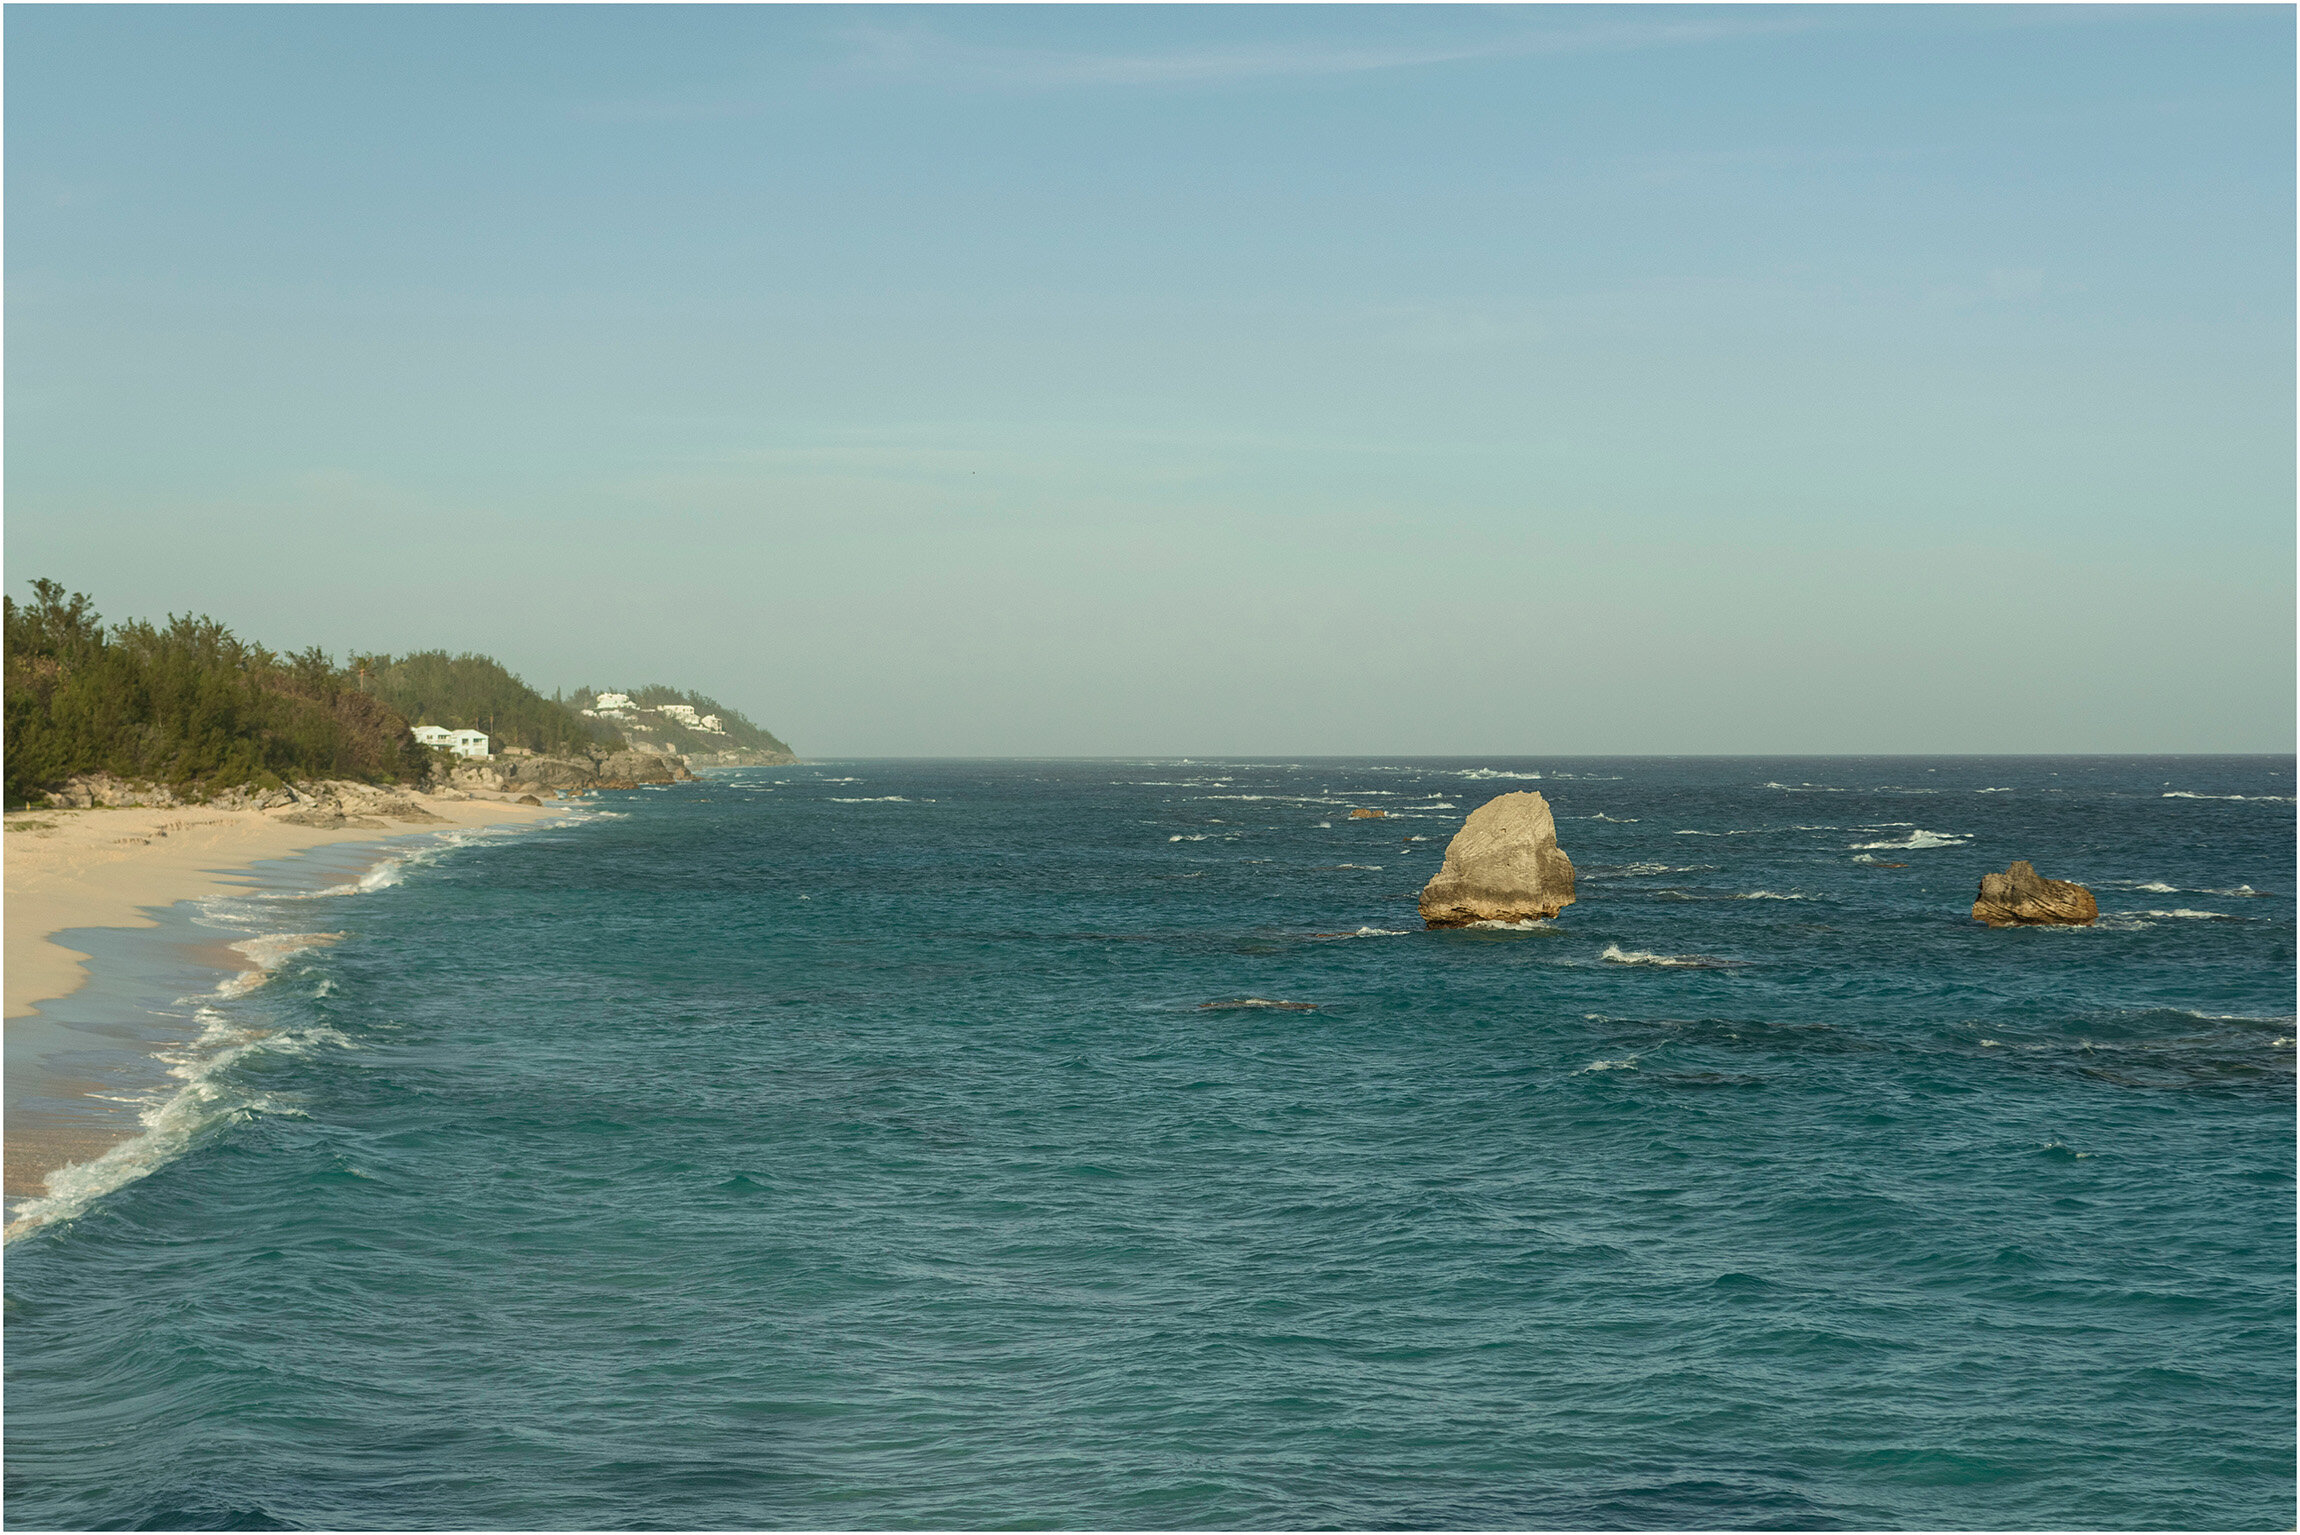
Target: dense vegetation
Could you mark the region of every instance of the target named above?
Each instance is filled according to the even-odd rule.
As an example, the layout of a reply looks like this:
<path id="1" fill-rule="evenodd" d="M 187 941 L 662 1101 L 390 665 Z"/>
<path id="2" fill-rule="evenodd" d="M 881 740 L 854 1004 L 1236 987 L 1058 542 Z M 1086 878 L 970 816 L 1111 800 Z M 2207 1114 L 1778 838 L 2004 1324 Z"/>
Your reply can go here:
<path id="1" fill-rule="evenodd" d="M 386 654 L 353 657 L 352 667 L 363 672 L 367 690 L 403 715 L 410 724 L 486 730 L 496 751 L 516 747 L 549 754 L 582 754 L 589 750 L 621 748 L 624 740 L 609 722 L 587 719 L 563 703 L 540 695 L 494 660 L 483 656 L 426 651 L 396 657 Z"/>
<path id="2" fill-rule="evenodd" d="M 237 638 L 213 618 L 172 615 L 164 628 L 137 620 L 106 628 L 88 596 L 39 579 L 29 606 L 4 598 L 5 793 L 17 805 L 77 774 L 102 772 L 207 792 L 301 777 L 399 781 L 423 777 L 429 760 L 396 711 L 361 690 L 356 672 L 336 668 L 318 648 L 282 655 Z"/>
<path id="3" fill-rule="evenodd" d="M 789 754 L 790 747 L 737 711 L 705 695 L 658 683 L 625 690 L 640 717 L 633 723 L 634 730 L 643 728 L 648 738 L 683 754 L 741 750 Z M 660 713 L 664 704 L 690 705 L 700 717 L 718 716 L 723 734 L 686 728 L 676 717 Z M 568 702 L 577 709 L 595 708 L 596 692 L 588 687 L 578 689 Z"/>

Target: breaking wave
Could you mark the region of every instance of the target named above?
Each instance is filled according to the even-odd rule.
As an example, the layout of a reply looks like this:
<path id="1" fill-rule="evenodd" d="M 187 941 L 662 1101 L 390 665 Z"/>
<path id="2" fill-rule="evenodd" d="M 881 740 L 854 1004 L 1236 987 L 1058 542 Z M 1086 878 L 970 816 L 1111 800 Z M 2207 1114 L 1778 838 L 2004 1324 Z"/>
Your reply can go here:
<path id="1" fill-rule="evenodd" d="M 1674 956 L 1639 950 L 1625 950 L 1610 942 L 1598 956 L 1602 960 L 1625 965 L 1643 965 L 1670 968 L 1729 969 L 1746 967 L 1747 962 L 1696 955 Z"/>
<path id="2" fill-rule="evenodd" d="M 1940 847 L 1960 847 L 1968 844 L 1971 839 L 1968 835 L 1944 833 L 1915 829 L 1905 839 L 1881 841 L 1848 845 L 1851 850 L 1910 850 Z"/>
<path id="3" fill-rule="evenodd" d="M 2292 796 L 2283 796 L 2228 794 L 2224 795 L 2202 794 L 2183 791 L 2167 791 L 2159 797 L 2166 798 L 2199 800 L 2250 801 L 2288 803 L 2294 802 Z"/>

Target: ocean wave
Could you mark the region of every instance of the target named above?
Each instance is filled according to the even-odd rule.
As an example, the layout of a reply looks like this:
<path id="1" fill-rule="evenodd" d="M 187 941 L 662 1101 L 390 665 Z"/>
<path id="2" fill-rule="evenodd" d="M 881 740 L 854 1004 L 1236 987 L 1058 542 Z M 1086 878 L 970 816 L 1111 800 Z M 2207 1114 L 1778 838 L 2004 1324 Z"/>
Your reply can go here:
<path id="1" fill-rule="evenodd" d="M 1352 863 L 1343 863 L 1334 866 L 1338 869 L 1366 870 L 1371 871 L 1381 871 L 1384 866 L 1374 865 L 1360 865 Z"/>
<path id="2" fill-rule="evenodd" d="M 2165 798 L 2198 800 L 2247 801 L 2293 803 L 2293 796 L 2227 794 L 2221 795 L 2195 793 L 2184 791 L 2168 791 L 2159 796 Z"/>
<path id="3" fill-rule="evenodd" d="M 1600 812 L 1584 818 L 1590 820 L 1611 822 L 1617 824 L 1636 824 L 1639 818 L 1614 818 Z"/>
<path id="4" fill-rule="evenodd" d="M 1536 781 L 1541 780 L 1544 776 L 1538 772 L 1519 772 L 1481 768 L 1458 771 L 1455 776 L 1481 781 L 1502 779 Z"/>
<path id="5" fill-rule="evenodd" d="M 1733 899 L 1742 900 L 1759 900 L 1807 901 L 1815 898 L 1799 893 L 1777 893 L 1763 890 L 1734 895 Z"/>
<path id="6" fill-rule="evenodd" d="M 342 933 L 283 933 L 259 936 L 233 943 L 227 946 L 247 957 L 252 968 L 229 977 L 216 988 L 217 996 L 229 998 L 242 996 L 266 983 L 278 966 L 295 953 L 339 941 L 346 935 Z"/>
<path id="7" fill-rule="evenodd" d="M 290 1105 L 232 1083 L 227 1074 L 233 1065 L 257 1050 L 307 1055 L 315 1043 L 350 1047 L 351 1042 L 332 1028 L 268 1032 L 242 1026 L 212 1008 L 202 1007 L 197 1015 L 203 1031 L 190 1046 L 158 1056 L 180 1086 L 140 1102 L 141 1132 L 89 1161 L 60 1169 L 48 1177 L 44 1194 L 21 1204 L 1 1235 L 10 1242 L 44 1226 L 76 1218 L 99 1199 L 146 1176 L 180 1156 L 211 1128 L 260 1114 L 291 1115 L 301 1112 Z"/>
<path id="8" fill-rule="evenodd" d="M 1902 840 L 1890 840 L 1848 845 L 1851 850 L 1911 850 L 1940 847 L 1959 847 L 1967 845 L 1971 841 L 1970 835 L 1938 832 L 1916 829 Z"/>
<path id="9" fill-rule="evenodd" d="M 875 797 L 828 797 L 828 802 L 837 803 L 879 803 L 898 802 L 905 803 L 912 802 L 907 797 L 896 795 Z M 929 803 L 935 802 L 930 799 L 918 802 Z"/>
<path id="10" fill-rule="evenodd" d="M 1670 968 L 1725 969 L 1745 967 L 1747 962 L 1721 959 L 1700 955 L 1671 956 L 1640 950 L 1625 950 L 1610 942 L 1598 957 L 1602 960 L 1625 965 L 1643 965 Z"/>
<path id="11" fill-rule="evenodd" d="M 1470 922 L 1465 926 L 1476 929 L 1511 931 L 1555 930 L 1554 924 L 1547 919 L 1524 919 L 1511 921 L 1495 920 L 1482 920 Z"/>
<path id="12" fill-rule="evenodd" d="M 1209 834 L 1175 834 L 1168 837 L 1169 842 L 1194 841 L 1208 840 Z"/>
<path id="13" fill-rule="evenodd" d="M 1362 926 L 1353 932 L 1329 932 L 1313 933 L 1308 936 L 1320 939 L 1342 939 L 1365 938 L 1384 936 L 1412 936 L 1417 930 L 1400 930 L 1382 929 L 1369 926 Z"/>
<path id="14" fill-rule="evenodd" d="M 1998 786 L 1996 787 L 1985 787 L 1974 790 L 1975 793 L 1988 793 L 2015 792 L 2010 786 Z"/>
<path id="15" fill-rule="evenodd" d="M 2143 917 L 2154 919 L 2199 919 L 2233 921 L 2244 920 L 2227 914 L 2186 908 L 2119 913 L 2114 915 Z"/>
<path id="16" fill-rule="evenodd" d="M 1632 1056 L 1618 1060 L 1603 1060 L 1595 1061 L 1579 1069 L 1575 1074 L 1637 1069 L 1639 1057 Z"/>
<path id="17" fill-rule="evenodd" d="M 1200 1010 L 1261 1009 L 1291 1011 L 1314 1011 L 1319 1009 L 1320 1004 L 1249 997 L 1235 999 L 1211 1001 L 1199 1004 Z"/>

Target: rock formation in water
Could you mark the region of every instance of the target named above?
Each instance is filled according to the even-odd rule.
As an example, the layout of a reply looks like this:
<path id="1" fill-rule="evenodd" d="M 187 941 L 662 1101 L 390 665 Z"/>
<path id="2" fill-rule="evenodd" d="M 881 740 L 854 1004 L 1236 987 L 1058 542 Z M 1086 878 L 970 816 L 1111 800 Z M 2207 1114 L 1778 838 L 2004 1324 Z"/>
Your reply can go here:
<path id="1" fill-rule="evenodd" d="M 1353 808 L 1350 812 L 1350 819 L 1369 819 L 1386 818 L 1387 812 L 1381 809 Z"/>
<path id="2" fill-rule="evenodd" d="M 1418 911 L 1431 928 L 1461 926 L 1480 921 L 1520 921 L 1552 917 L 1576 898 L 1573 864 L 1557 843 L 1551 807 L 1538 790 L 1502 794 L 1473 811 L 1447 847 L 1442 868 L 1423 890 Z"/>
<path id="3" fill-rule="evenodd" d="M 1971 916 L 1994 927 L 2039 924 L 2086 925 L 2095 921 L 2099 913 L 2094 896 L 2086 887 L 2073 882 L 2041 878 L 2028 861 L 2014 861 L 2005 872 L 1983 875 Z"/>

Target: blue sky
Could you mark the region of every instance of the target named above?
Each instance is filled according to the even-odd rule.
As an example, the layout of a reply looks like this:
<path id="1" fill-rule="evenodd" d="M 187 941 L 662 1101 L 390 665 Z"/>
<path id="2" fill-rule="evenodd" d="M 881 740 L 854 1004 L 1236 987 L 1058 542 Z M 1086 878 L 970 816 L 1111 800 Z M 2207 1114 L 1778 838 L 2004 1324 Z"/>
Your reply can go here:
<path id="1" fill-rule="evenodd" d="M 276 646 L 481 649 L 543 686 L 677 681 L 720 696 L 816 754 L 1446 753 L 2291 750 L 2294 737 L 2294 12 L 2288 7 L 13 7 L 7 9 L 7 581 L 53 574 L 120 617 L 200 609 Z"/>

